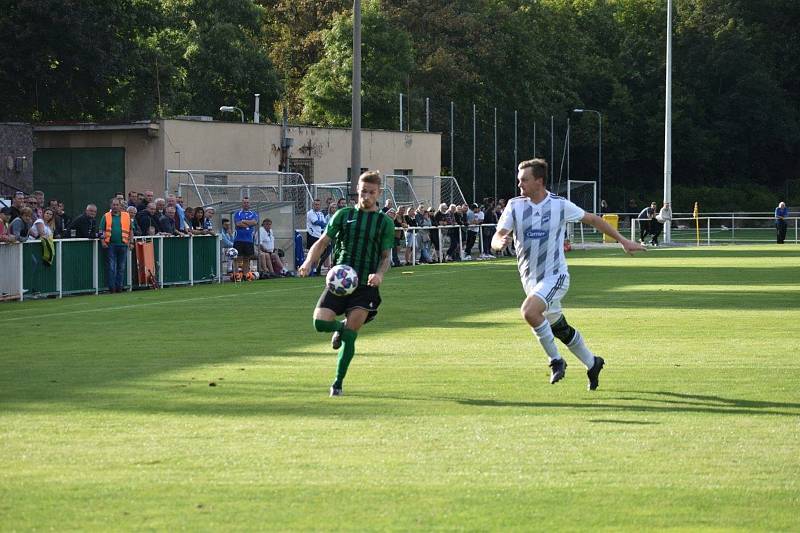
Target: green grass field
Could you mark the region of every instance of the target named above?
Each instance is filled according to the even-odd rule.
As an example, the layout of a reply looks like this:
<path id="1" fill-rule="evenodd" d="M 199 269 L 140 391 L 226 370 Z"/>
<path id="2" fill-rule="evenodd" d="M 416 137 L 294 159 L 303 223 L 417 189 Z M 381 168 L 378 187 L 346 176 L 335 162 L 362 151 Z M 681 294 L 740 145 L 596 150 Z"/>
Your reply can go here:
<path id="1" fill-rule="evenodd" d="M 337 359 L 325 335 L 313 333 L 310 314 L 322 287 L 319 279 L 289 279 L 0 305 L 4 336 L 0 364 L 0 530 L 499 530 L 799 530 L 800 517 L 800 248 L 771 246 L 656 250 L 631 258 L 614 248 L 570 253 L 571 289 L 564 303 L 568 318 L 607 361 L 599 391 L 587 392 L 585 372 L 577 359 L 563 350 L 570 364 L 565 381 L 549 386 L 547 359 L 518 314 L 523 291 L 511 260 L 393 269 L 385 281 L 379 318 L 362 330 L 342 399 L 326 397 Z"/>

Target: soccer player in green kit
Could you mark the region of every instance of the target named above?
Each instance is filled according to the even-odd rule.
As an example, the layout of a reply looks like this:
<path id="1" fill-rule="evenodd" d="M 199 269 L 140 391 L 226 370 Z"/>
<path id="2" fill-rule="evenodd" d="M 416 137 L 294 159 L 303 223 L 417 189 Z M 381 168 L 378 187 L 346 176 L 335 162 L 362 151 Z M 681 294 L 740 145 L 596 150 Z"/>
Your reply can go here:
<path id="1" fill-rule="evenodd" d="M 381 302 L 379 288 L 391 264 L 391 249 L 394 245 L 394 224 L 392 219 L 380 211 L 377 203 L 380 192 L 381 178 L 378 171 L 369 171 L 360 175 L 358 183 L 358 204 L 354 207 L 346 207 L 338 210 L 330 220 L 321 238 L 311 247 L 305 260 L 298 270 L 299 276 L 304 277 L 310 274 L 325 249 L 334 242 L 334 264 L 347 264 L 358 272 L 359 285 L 353 293 L 347 296 L 336 296 L 325 288 L 314 310 L 313 323 L 317 332 L 333 332 L 332 346 L 339 351 L 336 377 L 330 389 L 330 396 L 341 396 L 343 381 L 355 352 L 355 341 L 361 327 L 375 317 Z M 338 321 L 335 317 L 344 314 L 346 320 Z"/>

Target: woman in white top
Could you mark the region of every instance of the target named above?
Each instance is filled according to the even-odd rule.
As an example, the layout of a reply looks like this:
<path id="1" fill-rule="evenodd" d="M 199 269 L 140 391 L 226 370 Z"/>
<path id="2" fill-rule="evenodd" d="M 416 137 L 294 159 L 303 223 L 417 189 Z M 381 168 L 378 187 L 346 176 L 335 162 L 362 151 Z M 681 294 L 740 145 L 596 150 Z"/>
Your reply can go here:
<path id="1" fill-rule="evenodd" d="M 43 212 L 43 218 L 36 219 L 29 230 L 29 238 L 36 239 L 49 238 L 53 238 L 55 225 L 55 219 L 53 210 L 48 208 Z"/>

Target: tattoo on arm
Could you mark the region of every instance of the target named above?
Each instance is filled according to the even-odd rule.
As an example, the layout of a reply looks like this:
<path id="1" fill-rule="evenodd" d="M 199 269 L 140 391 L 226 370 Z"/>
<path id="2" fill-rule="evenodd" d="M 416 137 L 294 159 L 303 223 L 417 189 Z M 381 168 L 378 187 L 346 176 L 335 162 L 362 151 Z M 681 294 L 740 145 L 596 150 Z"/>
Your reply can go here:
<path id="1" fill-rule="evenodd" d="M 390 250 L 384 250 L 382 253 L 382 257 L 376 273 L 383 275 L 390 269 L 391 261 L 391 257 Z"/>

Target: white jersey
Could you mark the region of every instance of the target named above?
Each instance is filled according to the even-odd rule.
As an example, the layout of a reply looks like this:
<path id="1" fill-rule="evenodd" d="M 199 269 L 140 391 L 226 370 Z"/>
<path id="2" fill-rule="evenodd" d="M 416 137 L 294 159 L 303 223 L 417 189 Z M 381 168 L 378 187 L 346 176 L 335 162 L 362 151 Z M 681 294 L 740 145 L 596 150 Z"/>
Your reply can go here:
<path id="1" fill-rule="evenodd" d="M 544 200 L 538 204 L 524 196 L 515 197 L 509 201 L 498 222 L 497 228 L 513 232 L 520 276 L 524 285 L 539 283 L 546 277 L 568 273 L 563 247 L 567 222 L 578 222 L 585 214 L 584 210 L 564 198 L 548 192 Z"/>

